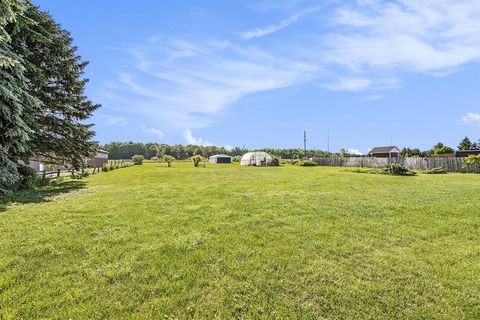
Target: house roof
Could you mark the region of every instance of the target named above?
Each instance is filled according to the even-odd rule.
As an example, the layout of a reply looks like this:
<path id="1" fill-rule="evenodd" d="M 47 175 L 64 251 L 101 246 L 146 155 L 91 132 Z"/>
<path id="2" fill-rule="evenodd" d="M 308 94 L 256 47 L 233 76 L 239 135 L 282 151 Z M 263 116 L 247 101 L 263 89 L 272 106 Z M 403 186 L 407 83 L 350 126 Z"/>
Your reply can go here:
<path id="1" fill-rule="evenodd" d="M 101 149 L 98 149 L 97 152 L 100 153 L 109 154 L 109 152 L 105 150 Z"/>
<path id="2" fill-rule="evenodd" d="M 385 147 L 376 147 L 372 149 L 369 153 L 370 154 L 378 154 L 395 153 L 400 153 L 401 151 L 398 147 L 394 146 L 387 146 Z"/>

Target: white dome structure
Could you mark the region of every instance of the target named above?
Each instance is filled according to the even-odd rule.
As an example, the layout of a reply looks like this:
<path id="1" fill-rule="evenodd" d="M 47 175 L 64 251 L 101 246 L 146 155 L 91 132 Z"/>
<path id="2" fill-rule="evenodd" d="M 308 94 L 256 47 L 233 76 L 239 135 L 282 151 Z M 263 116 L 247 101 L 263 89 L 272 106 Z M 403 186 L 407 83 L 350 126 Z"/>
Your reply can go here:
<path id="1" fill-rule="evenodd" d="M 242 156 L 240 163 L 240 165 L 245 166 L 267 166 L 272 164 L 272 158 L 268 153 L 261 151 L 256 151 L 254 152 L 249 152 Z"/>

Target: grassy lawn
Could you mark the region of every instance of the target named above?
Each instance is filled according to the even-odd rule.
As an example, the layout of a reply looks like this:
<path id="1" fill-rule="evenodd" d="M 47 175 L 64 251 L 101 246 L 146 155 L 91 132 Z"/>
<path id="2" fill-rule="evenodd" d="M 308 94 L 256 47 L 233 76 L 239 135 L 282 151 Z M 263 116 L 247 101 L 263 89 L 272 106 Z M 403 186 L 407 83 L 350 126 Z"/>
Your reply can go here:
<path id="1" fill-rule="evenodd" d="M 151 163 L 95 175 L 81 181 L 70 181 L 34 192 L 25 193 L 0 203 L 0 319 L 56 318 L 61 319 L 157 319 L 168 318 L 319 319 L 392 319 L 480 319 L 480 175 L 422 175 L 415 177 L 396 177 L 349 172 L 342 168 L 311 167 L 247 168 L 234 165 L 210 165 L 205 168 L 195 168 L 189 163 L 178 162 L 171 168 Z"/>

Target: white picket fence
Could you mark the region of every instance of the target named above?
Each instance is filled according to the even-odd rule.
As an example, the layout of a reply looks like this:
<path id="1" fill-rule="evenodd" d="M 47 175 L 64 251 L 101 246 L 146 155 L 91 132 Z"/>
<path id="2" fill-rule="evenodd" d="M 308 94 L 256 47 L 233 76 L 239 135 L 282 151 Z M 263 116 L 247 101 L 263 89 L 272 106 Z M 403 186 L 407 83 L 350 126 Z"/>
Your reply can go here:
<path id="1" fill-rule="evenodd" d="M 449 172 L 476 173 L 480 173 L 480 166 L 466 166 L 464 162 L 464 158 L 451 157 L 447 158 L 421 158 L 417 157 L 407 158 L 390 158 L 392 159 L 384 158 L 362 157 L 348 157 L 342 158 L 338 157 L 336 158 L 312 158 L 312 160 L 321 166 L 355 167 L 377 168 L 381 168 L 390 163 L 398 163 L 403 164 L 411 170 L 429 170 L 437 168 L 443 168 Z"/>

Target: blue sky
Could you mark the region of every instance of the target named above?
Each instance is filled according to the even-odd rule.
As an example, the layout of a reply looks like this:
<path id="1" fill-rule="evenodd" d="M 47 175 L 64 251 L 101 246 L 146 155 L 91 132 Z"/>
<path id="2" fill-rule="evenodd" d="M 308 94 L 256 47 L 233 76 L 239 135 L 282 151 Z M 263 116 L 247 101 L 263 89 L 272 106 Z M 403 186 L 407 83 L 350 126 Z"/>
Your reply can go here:
<path id="1" fill-rule="evenodd" d="M 393 143 L 401 147 L 429 148 L 438 141 L 454 146 L 466 135 L 478 139 L 480 135 L 480 1 L 472 0 L 323 1 L 258 1 L 192 0 L 188 1 L 120 0 L 33 0 L 43 9 L 50 12 L 59 23 L 71 32 L 82 56 L 90 62 L 86 76 L 90 78 L 87 93 L 92 100 L 103 105 L 93 118 L 99 143 L 131 140 L 144 142 L 213 144 L 222 146 L 271 147 L 302 147 L 303 129 L 308 131 L 309 147 L 326 149 L 328 131 L 332 150 L 344 148 L 366 153 L 370 147 Z"/>

